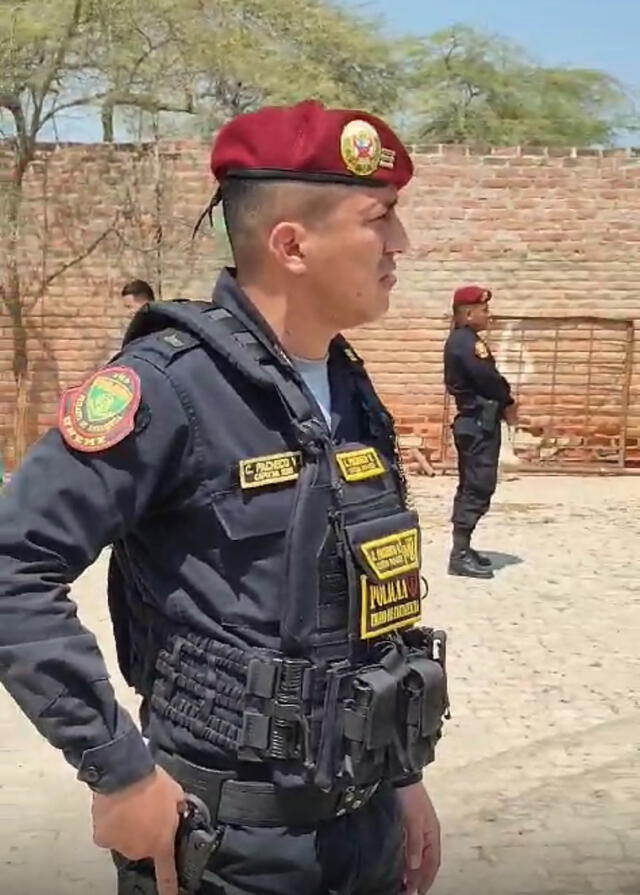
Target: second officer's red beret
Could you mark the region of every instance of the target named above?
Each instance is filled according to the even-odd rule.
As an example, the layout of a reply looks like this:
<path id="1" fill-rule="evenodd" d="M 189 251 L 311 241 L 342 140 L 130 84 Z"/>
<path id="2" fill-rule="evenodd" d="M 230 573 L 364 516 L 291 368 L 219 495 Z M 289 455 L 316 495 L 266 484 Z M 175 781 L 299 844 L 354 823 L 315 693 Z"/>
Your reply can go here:
<path id="1" fill-rule="evenodd" d="M 490 300 L 492 296 L 491 290 L 478 285 L 468 285 L 457 289 L 454 293 L 453 298 L 453 308 L 464 305 L 479 304 Z"/>

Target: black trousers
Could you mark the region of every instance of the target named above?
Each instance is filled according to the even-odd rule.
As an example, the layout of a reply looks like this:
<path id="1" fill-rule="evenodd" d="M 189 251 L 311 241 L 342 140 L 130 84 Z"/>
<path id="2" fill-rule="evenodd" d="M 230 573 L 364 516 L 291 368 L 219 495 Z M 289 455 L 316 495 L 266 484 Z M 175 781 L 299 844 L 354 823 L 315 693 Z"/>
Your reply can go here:
<path id="1" fill-rule="evenodd" d="M 490 433 L 482 429 L 474 417 L 458 416 L 453 424 L 453 435 L 458 457 L 458 471 L 459 481 L 453 504 L 452 521 L 454 530 L 471 534 L 482 516 L 488 511 L 492 497 L 496 489 L 501 441 L 501 428 L 499 422 Z"/>
<path id="2" fill-rule="evenodd" d="M 403 833 L 396 792 L 389 784 L 383 784 L 364 807 L 356 812 L 327 821 L 314 828 L 252 828 L 230 825 L 224 828 L 221 844 L 205 874 L 198 895 L 400 895 L 403 891 Z M 148 862 L 128 862 L 116 858 L 118 869 L 118 895 L 152 895 L 156 892 L 152 869 Z"/>

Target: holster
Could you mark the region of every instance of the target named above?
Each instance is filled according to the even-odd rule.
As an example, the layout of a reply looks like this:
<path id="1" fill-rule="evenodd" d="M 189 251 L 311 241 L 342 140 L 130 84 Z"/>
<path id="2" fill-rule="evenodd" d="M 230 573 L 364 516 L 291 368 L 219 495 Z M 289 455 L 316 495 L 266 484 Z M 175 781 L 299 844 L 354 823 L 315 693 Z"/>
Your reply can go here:
<path id="1" fill-rule="evenodd" d="M 477 397 L 478 417 L 481 429 L 489 435 L 494 432 L 499 422 L 500 412 L 499 403 L 494 400 Z"/>

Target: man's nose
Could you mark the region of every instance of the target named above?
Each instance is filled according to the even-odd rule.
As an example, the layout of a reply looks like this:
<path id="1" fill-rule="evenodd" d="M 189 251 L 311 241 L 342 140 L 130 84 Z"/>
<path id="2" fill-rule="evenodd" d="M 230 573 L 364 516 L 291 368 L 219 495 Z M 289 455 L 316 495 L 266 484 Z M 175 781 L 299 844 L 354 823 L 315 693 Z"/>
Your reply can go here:
<path id="1" fill-rule="evenodd" d="M 394 215 L 391 226 L 389 235 L 387 240 L 386 251 L 390 253 L 403 253 L 407 251 L 410 244 L 407 232 L 405 226 L 398 216 Z"/>

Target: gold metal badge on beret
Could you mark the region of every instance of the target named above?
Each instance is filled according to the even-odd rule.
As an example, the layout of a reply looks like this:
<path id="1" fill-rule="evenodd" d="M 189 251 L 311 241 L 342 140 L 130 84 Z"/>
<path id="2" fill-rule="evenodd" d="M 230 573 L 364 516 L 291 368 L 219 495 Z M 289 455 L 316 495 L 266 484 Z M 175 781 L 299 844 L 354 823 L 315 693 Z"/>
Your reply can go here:
<path id="1" fill-rule="evenodd" d="M 363 120 L 355 119 L 345 125 L 341 133 L 340 144 L 341 156 L 348 170 L 359 176 L 371 176 L 380 166 L 383 151 L 379 134 L 373 125 Z"/>

